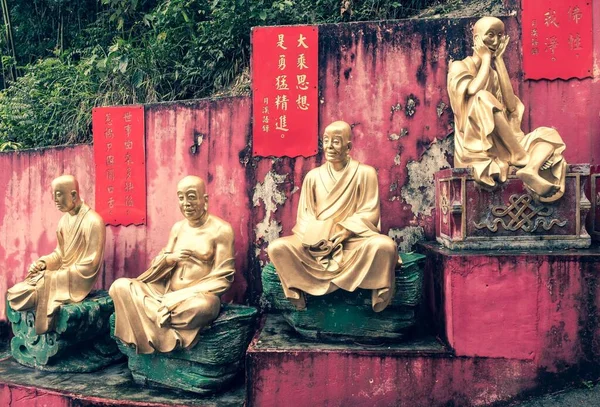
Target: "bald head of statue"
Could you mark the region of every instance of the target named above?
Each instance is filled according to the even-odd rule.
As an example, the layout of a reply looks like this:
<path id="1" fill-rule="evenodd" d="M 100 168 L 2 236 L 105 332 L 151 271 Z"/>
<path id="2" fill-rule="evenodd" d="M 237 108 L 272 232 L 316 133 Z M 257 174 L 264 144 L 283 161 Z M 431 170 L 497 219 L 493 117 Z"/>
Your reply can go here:
<path id="1" fill-rule="evenodd" d="M 204 180 L 196 176 L 186 176 L 177 184 L 177 195 L 181 212 L 188 221 L 193 224 L 198 223 L 202 223 L 206 218 L 208 207 L 208 197 Z"/>
<path id="2" fill-rule="evenodd" d="M 54 179 L 51 184 L 53 197 L 56 207 L 62 212 L 68 212 L 72 214 L 76 214 L 81 206 L 82 203 L 79 192 L 79 184 L 73 175 L 63 175 Z"/>
<path id="3" fill-rule="evenodd" d="M 505 33 L 505 25 L 501 20 L 495 17 L 486 16 L 479 19 L 475 24 L 473 28 L 473 36 L 474 40 L 479 37 L 483 40 L 484 44 L 494 52 L 498 48 L 499 40 Z"/>
<path id="4" fill-rule="evenodd" d="M 327 161 L 333 164 L 345 164 L 349 158 L 348 153 L 352 147 L 352 128 L 347 122 L 341 121 L 337 121 L 328 125 L 325 129 L 322 137 L 324 153 Z"/>

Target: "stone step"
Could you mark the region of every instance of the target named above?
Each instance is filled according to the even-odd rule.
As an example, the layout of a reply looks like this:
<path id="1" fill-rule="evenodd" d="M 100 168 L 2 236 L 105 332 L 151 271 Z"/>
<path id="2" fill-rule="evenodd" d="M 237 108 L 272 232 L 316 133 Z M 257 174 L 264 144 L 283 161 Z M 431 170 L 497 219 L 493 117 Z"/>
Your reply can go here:
<path id="1" fill-rule="evenodd" d="M 0 356 L 0 406 L 27 406 L 31 405 L 42 406 L 77 406 L 130 407 L 138 406 L 153 407 L 244 407 L 245 394 L 241 378 L 232 384 L 227 392 L 219 396 L 199 398 L 197 394 L 165 389 L 157 390 L 140 386 L 134 382 L 126 363 L 117 364 L 91 374 L 81 373 L 63 373 L 40 371 L 21 366 L 6 354 Z"/>
<path id="2" fill-rule="evenodd" d="M 363 344 L 317 343 L 300 338 L 280 315 L 269 315 L 264 318 L 262 330 L 256 334 L 248 350 L 246 362 L 247 405 L 255 407 L 283 406 L 288 405 L 296 407 L 331 406 L 404 406 L 419 407 L 487 405 L 492 403 L 511 399 L 535 387 L 536 367 L 531 361 L 485 358 L 458 358 L 436 338 L 431 336 L 395 344 L 367 345 Z"/>

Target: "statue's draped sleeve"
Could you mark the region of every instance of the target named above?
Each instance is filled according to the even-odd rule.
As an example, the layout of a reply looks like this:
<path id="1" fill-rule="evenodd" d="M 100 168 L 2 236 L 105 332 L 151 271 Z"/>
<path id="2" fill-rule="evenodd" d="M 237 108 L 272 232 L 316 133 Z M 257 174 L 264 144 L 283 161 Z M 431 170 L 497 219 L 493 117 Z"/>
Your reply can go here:
<path id="1" fill-rule="evenodd" d="M 301 189 L 296 220 L 296 223 L 293 229 L 293 233 L 301 240 L 302 240 L 309 224 L 316 220 L 315 213 L 315 203 L 316 203 L 314 178 L 307 176 L 304 180 Z"/>
<path id="2" fill-rule="evenodd" d="M 365 166 L 366 170 L 357 174 L 356 177 L 364 177 L 364 180 L 358 180 L 357 185 L 356 210 L 349 216 L 339 222 L 338 225 L 352 232 L 357 236 L 362 237 L 369 237 L 379 234 L 380 228 L 380 205 L 378 189 L 378 180 L 374 168 Z"/>

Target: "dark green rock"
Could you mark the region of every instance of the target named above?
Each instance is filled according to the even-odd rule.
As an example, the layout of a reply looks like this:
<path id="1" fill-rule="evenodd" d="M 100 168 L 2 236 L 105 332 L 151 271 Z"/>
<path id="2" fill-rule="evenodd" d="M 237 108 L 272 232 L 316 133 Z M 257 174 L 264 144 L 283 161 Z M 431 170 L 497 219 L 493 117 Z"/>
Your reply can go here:
<path id="1" fill-rule="evenodd" d="M 219 317 L 208 327 L 201 331 L 198 343 L 193 348 L 166 353 L 157 353 L 146 355 L 137 354 L 134 346 L 127 345 L 115 337 L 121 351 L 127 356 L 129 368 L 135 381 L 144 385 L 152 385 L 179 389 L 200 394 L 211 394 L 225 389 L 239 373 L 243 366 L 245 352 L 253 334 L 258 312 L 255 308 L 241 305 L 229 304 L 223 304 Z M 111 316 L 111 332 L 114 332 L 114 316 Z"/>
<path id="2" fill-rule="evenodd" d="M 109 319 L 114 310 L 113 302 L 106 291 L 97 291 L 90 294 L 83 302 L 64 305 L 59 309 L 54 330 L 41 335 L 35 335 L 35 310 L 25 311 L 14 311 L 7 302 L 7 316 L 12 325 L 13 337 L 10 344 L 12 357 L 23 365 L 41 370 L 60 372 L 89 372 L 101 369 L 122 359 L 122 356 L 110 335 L 109 328 Z"/>
<path id="3" fill-rule="evenodd" d="M 329 340 L 333 341 L 374 343 L 400 340 L 416 323 L 418 307 L 422 298 L 423 272 L 421 267 L 425 256 L 416 253 L 400 254 L 403 261 L 402 267 L 396 270 L 396 293 L 391 303 L 384 311 L 377 313 L 372 310 L 371 291 L 359 289 L 354 292 L 339 290 L 324 296 L 316 296 L 306 295 L 307 306 L 305 310 L 298 311 L 285 297 L 276 270 L 272 264 L 267 264 L 262 271 L 263 297 L 267 309 L 276 312 L 280 312 L 285 319 L 300 335 L 313 340 Z"/>

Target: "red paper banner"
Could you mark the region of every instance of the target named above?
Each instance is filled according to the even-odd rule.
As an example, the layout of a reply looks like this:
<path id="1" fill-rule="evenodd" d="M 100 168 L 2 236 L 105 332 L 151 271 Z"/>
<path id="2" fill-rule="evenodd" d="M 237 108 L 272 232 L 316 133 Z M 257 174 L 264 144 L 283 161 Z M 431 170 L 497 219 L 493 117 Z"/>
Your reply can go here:
<path id="1" fill-rule="evenodd" d="M 593 66 L 592 17 L 592 9 L 591 0 L 528 0 L 522 2 L 523 6 L 522 16 L 523 66 L 526 79 L 562 79 L 591 77 Z"/>
<path id="2" fill-rule="evenodd" d="M 253 154 L 257 156 L 301 156 L 308 157 L 317 153 L 318 139 L 318 32 L 316 26 L 282 26 L 278 27 L 260 27 L 252 29 L 253 122 Z"/>
<path id="3" fill-rule="evenodd" d="M 96 174 L 96 200 L 95 209 L 103 218 L 106 224 L 115 225 L 145 224 L 146 218 L 146 186 L 144 110 L 143 106 L 127 106 L 123 107 L 109 107 L 93 108 L 92 119 L 94 143 L 94 155 Z"/>

